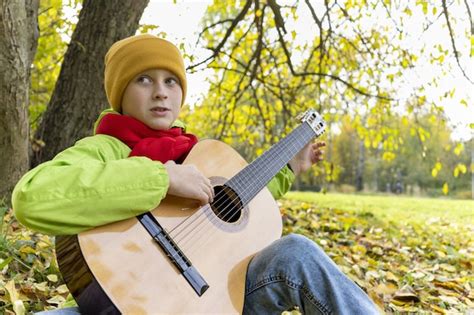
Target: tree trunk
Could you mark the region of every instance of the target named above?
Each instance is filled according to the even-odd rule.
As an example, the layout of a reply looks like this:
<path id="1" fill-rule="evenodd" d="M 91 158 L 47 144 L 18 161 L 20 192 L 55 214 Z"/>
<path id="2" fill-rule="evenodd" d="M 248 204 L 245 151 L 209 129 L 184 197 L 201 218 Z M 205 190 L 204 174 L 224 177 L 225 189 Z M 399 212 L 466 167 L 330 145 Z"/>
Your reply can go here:
<path id="1" fill-rule="evenodd" d="M 140 18 L 149 1 L 145 0 L 125 1 L 85 0 L 79 16 L 79 20 L 66 53 L 53 94 L 36 133 L 35 138 L 44 141 L 45 146 L 32 154 L 32 166 L 51 159 L 59 152 L 72 145 L 81 138 L 91 135 L 93 125 L 100 111 L 108 107 L 106 96 L 103 88 L 104 56 L 111 45 L 118 40 L 134 34 L 138 27 Z"/>
<path id="2" fill-rule="evenodd" d="M 358 152 L 359 156 L 357 163 L 356 174 L 356 190 L 359 192 L 363 190 L 364 188 L 364 181 L 365 159 L 365 148 L 364 141 L 360 139 L 359 144 L 359 148 Z"/>
<path id="3" fill-rule="evenodd" d="M 20 178 L 28 169 L 28 154 L 29 134 L 28 119 L 29 87 L 30 67 L 36 50 L 38 34 L 37 26 L 38 0 L 14 1 L 0 1 L 0 126 L 0 200 L 9 201 L 13 187 Z"/>

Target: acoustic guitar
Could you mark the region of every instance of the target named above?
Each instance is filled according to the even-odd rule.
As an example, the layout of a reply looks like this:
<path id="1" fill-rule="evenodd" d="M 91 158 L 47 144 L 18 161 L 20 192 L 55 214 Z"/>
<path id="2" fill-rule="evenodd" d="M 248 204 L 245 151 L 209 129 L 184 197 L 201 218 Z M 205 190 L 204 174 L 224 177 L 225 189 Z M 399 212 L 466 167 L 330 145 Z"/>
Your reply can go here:
<path id="1" fill-rule="evenodd" d="M 246 271 L 250 260 L 256 253 L 281 237 L 282 223 L 278 205 L 266 187 L 267 183 L 312 139 L 321 135 L 325 129 L 325 122 L 315 110 L 309 110 L 301 116 L 302 123 L 287 136 L 249 164 L 230 146 L 215 140 L 202 140 L 193 147 L 183 164 L 193 164 L 210 179 L 215 191 L 214 202 L 198 207 L 195 200 L 167 196 L 157 208 L 137 217 L 106 225 L 73 236 L 59 236 L 56 240 L 56 251 L 59 267 L 67 286 L 84 314 L 240 314 L 243 309 Z"/>

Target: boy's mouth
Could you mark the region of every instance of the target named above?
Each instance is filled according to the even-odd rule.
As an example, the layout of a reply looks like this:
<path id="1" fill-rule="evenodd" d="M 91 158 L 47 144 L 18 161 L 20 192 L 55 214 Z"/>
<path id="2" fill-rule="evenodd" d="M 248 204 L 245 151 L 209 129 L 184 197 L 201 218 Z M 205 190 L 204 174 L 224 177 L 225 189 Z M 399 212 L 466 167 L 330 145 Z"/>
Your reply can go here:
<path id="1" fill-rule="evenodd" d="M 161 107 L 157 106 L 159 107 L 154 107 L 150 109 L 151 111 L 156 112 L 164 112 L 169 111 L 169 109 L 164 107 Z"/>

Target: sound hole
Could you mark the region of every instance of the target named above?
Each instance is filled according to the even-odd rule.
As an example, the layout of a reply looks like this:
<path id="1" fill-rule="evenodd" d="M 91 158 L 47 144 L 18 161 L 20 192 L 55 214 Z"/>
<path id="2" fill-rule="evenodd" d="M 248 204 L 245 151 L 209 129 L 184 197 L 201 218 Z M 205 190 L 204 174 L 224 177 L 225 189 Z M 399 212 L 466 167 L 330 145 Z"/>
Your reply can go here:
<path id="1" fill-rule="evenodd" d="M 214 200 L 211 204 L 211 208 L 216 216 L 223 221 L 229 223 L 233 223 L 239 220 L 242 214 L 242 205 L 241 201 L 239 197 L 233 190 L 226 186 L 215 186 L 214 189 L 215 196 Z"/>

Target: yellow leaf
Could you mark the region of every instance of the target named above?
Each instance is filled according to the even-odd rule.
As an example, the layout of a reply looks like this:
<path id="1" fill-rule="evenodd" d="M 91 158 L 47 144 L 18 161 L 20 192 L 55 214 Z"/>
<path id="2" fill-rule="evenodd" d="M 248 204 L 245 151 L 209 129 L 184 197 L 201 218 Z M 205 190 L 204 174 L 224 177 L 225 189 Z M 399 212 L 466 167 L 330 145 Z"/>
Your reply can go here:
<path id="1" fill-rule="evenodd" d="M 474 54 L 474 35 L 471 35 L 471 54 L 469 55 L 473 56 Z"/>
<path id="2" fill-rule="evenodd" d="M 26 311 L 25 307 L 23 303 L 24 302 L 20 300 L 16 300 L 13 305 L 13 309 L 16 315 L 24 315 Z"/>
<path id="3" fill-rule="evenodd" d="M 439 296 L 439 297 L 444 303 L 454 305 L 459 305 L 459 300 L 455 297 L 448 296 L 442 295 Z"/>
<path id="4" fill-rule="evenodd" d="M 397 156 L 392 152 L 384 152 L 382 156 L 382 159 L 386 161 L 391 161 Z"/>
<path id="5" fill-rule="evenodd" d="M 388 271 L 386 274 L 386 279 L 390 281 L 394 281 L 394 282 L 398 283 L 399 279 L 397 276 L 392 273 L 393 272 Z"/>
<path id="6" fill-rule="evenodd" d="M 436 178 L 438 174 L 438 170 L 435 168 L 433 168 L 431 174 L 433 178 Z"/>
<path id="7" fill-rule="evenodd" d="M 403 116 L 402 121 L 403 125 L 407 126 L 409 123 L 409 121 L 407 117 L 405 116 Z"/>
<path id="8" fill-rule="evenodd" d="M 441 313 L 442 314 L 447 314 L 446 311 L 447 310 L 441 309 L 443 308 L 437 306 L 433 304 L 429 306 L 431 307 L 431 308 L 437 312 Z"/>
<path id="9" fill-rule="evenodd" d="M 447 257 L 446 256 L 446 254 L 444 252 L 440 251 L 435 251 L 438 256 L 438 257 L 443 258 Z"/>
<path id="10" fill-rule="evenodd" d="M 370 144 L 370 139 L 366 138 L 364 141 L 364 146 L 367 148 L 369 148 L 371 143 Z"/>
<path id="11" fill-rule="evenodd" d="M 407 267 L 403 265 L 401 265 L 398 269 L 398 271 L 405 273 L 409 272 L 409 271 L 408 267 Z"/>
<path id="12" fill-rule="evenodd" d="M 448 194 L 449 190 L 448 184 L 445 182 L 442 189 L 442 192 L 446 195 Z"/>
<path id="13" fill-rule="evenodd" d="M 420 133 L 420 135 L 419 136 L 421 141 L 424 142 L 425 142 L 426 139 L 424 134 Z"/>
<path id="14" fill-rule="evenodd" d="M 395 293 L 394 293 L 392 302 L 397 301 L 406 303 L 407 302 L 419 302 L 420 300 L 418 296 L 412 287 L 408 285 L 405 285 L 399 290 Z"/>
<path id="15" fill-rule="evenodd" d="M 46 282 L 36 283 L 35 282 L 34 286 L 37 290 L 42 291 L 46 291 L 48 287 L 47 286 L 47 282 L 45 281 Z"/>
<path id="16" fill-rule="evenodd" d="M 10 300 L 13 306 L 13 311 L 14 311 L 16 315 L 24 315 L 26 311 L 23 301 L 20 300 L 19 297 L 17 290 L 16 291 L 14 280 L 10 280 L 5 286 L 5 288 L 8 292 L 10 297 Z"/>
<path id="17" fill-rule="evenodd" d="M 422 9 L 424 14 L 426 15 L 428 11 L 428 9 L 427 2 L 425 1 L 420 2 L 422 3 Z"/>
<path id="18" fill-rule="evenodd" d="M 35 254 L 36 252 L 36 250 L 29 246 L 25 246 L 21 247 L 19 251 L 22 253 L 28 254 L 29 253 Z"/>
<path id="19" fill-rule="evenodd" d="M 458 143 L 455 148 L 453 152 L 455 153 L 455 155 L 459 156 L 464 150 L 464 145 L 462 143 Z"/>
<path id="20" fill-rule="evenodd" d="M 415 279 L 420 279 L 425 277 L 427 275 L 423 274 L 425 273 L 419 272 L 418 271 L 411 274 L 411 276 Z"/>
<path id="21" fill-rule="evenodd" d="M 359 253 L 363 255 L 366 254 L 366 250 L 367 251 L 365 246 L 359 245 L 358 244 L 353 246 L 352 245 L 351 251 L 355 253 Z"/>
<path id="22" fill-rule="evenodd" d="M 454 171 L 454 176 L 457 177 L 459 176 L 459 173 L 465 174 L 467 172 L 467 168 L 465 164 L 459 163 L 456 167 Z"/>
<path id="23" fill-rule="evenodd" d="M 422 105 L 423 104 L 425 104 L 426 100 L 426 96 L 422 95 L 424 96 L 419 96 L 418 99 L 418 103 Z"/>
<path id="24" fill-rule="evenodd" d="M 48 280 L 52 282 L 57 282 L 58 280 L 58 276 L 55 274 L 49 274 L 47 277 Z"/>
<path id="25" fill-rule="evenodd" d="M 378 142 L 375 138 L 373 141 L 372 139 L 372 148 L 374 148 L 374 149 L 378 147 Z"/>
<path id="26" fill-rule="evenodd" d="M 66 300 L 63 296 L 59 295 L 57 295 L 47 300 L 48 303 L 51 304 L 59 305 L 63 304 Z"/>
<path id="27" fill-rule="evenodd" d="M 69 291 L 66 285 L 64 284 L 56 288 L 56 291 L 60 294 L 64 294 L 68 292 L 69 292 Z"/>
<path id="28" fill-rule="evenodd" d="M 464 291 L 464 288 L 459 284 L 453 281 L 444 281 L 446 282 L 438 281 L 434 281 L 434 284 L 435 286 L 445 288 L 454 291 L 460 292 L 460 293 Z M 456 272 L 456 270 L 453 271 Z M 452 271 L 451 271 L 449 272 L 454 272 Z"/>

